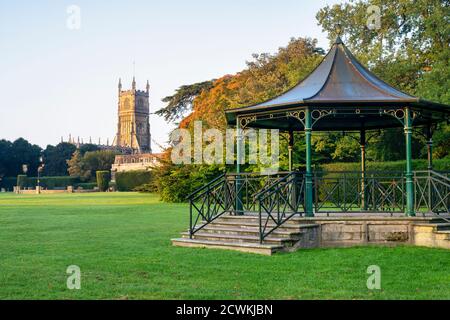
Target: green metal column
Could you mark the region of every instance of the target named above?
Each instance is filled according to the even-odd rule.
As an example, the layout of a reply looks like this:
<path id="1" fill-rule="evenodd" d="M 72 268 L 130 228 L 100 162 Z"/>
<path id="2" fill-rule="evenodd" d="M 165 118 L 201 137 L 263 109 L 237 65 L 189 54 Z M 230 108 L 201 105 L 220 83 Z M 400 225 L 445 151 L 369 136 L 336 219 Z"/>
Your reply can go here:
<path id="1" fill-rule="evenodd" d="M 313 197 L 312 164 L 311 166 L 312 158 L 311 144 L 312 124 L 312 120 L 310 108 L 306 108 L 305 113 L 305 126 L 304 131 L 305 129 L 306 155 L 306 166 L 305 189 L 305 215 L 308 217 L 314 217 L 313 206 Z"/>
<path id="2" fill-rule="evenodd" d="M 366 149 L 365 151 L 366 143 L 366 132 L 364 128 L 360 132 L 360 138 L 361 160 L 361 209 L 363 210 L 367 210 L 368 206 L 367 205 L 367 200 L 366 179 Z"/>
<path id="3" fill-rule="evenodd" d="M 407 106 L 405 109 L 404 125 L 404 129 L 406 142 L 406 214 L 409 216 L 415 216 L 414 205 L 414 185 L 413 178 L 412 155 L 412 119 L 410 110 Z"/>
<path id="4" fill-rule="evenodd" d="M 432 155 L 433 147 L 432 134 L 432 130 L 430 125 L 428 125 L 427 128 L 427 145 L 428 163 L 428 169 L 429 171 L 433 170 L 433 159 Z"/>
<path id="5" fill-rule="evenodd" d="M 292 130 L 290 130 L 289 133 L 288 151 L 289 159 L 289 172 L 291 173 L 293 170 L 293 152 L 294 138 L 294 134 Z M 291 193 L 291 198 L 290 200 L 292 208 L 295 208 L 297 211 L 297 177 L 295 174 L 293 184 L 289 186 Z"/>
<path id="6" fill-rule="evenodd" d="M 240 127 L 240 124 L 239 117 L 237 117 L 236 122 L 237 139 L 236 144 L 237 142 L 236 159 L 236 179 L 235 184 L 236 188 L 235 207 L 235 214 L 238 215 L 243 215 L 242 199 L 241 184 L 241 178 L 240 176 L 241 170 L 240 166 L 241 162 L 241 157 L 243 156 L 242 151 L 242 139 L 243 141 L 242 131 Z"/>
<path id="7" fill-rule="evenodd" d="M 292 172 L 293 167 L 292 165 L 293 159 L 292 152 L 293 154 L 294 136 L 293 131 L 289 131 L 289 140 L 288 147 L 289 165 L 289 172 Z"/>

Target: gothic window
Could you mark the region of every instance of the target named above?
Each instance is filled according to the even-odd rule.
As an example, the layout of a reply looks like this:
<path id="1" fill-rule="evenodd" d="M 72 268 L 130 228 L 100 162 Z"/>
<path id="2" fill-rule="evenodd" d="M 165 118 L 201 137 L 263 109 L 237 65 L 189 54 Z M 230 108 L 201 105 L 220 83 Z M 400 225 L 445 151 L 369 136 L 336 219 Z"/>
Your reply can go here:
<path id="1" fill-rule="evenodd" d="M 125 109 L 130 109 L 130 102 L 129 98 L 127 98 L 124 100 L 123 107 Z"/>

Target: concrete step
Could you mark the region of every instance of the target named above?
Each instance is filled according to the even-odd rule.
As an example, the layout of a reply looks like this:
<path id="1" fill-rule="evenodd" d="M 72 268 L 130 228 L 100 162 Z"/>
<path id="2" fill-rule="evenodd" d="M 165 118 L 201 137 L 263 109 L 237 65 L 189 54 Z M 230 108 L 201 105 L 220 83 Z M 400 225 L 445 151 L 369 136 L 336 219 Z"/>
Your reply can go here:
<path id="1" fill-rule="evenodd" d="M 232 221 L 241 223 L 259 223 L 259 217 L 256 215 L 248 215 L 238 216 L 228 215 L 224 215 L 219 218 L 222 221 Z M 287 224 L 296 224 L 302 221 L 305 223 L 303 218 L 302 220 L 302 218 L 298 216 L 294 216 L 289 219 L 286 223 Z M 267 220 L 267 216 L 263 216 L 263 221 Z M 276 218 L 276 214 L 273 214 L 273 217 Z M 271 220 L 271 218 L 268 219 Z"/>
<path id="2" fill-rule="evenodd" d="M 216 234 L 242 235 L 247 235 L 258 236 L 260 231 L 259 232 L 259 227 L 247 227 L 245 228 L 232 226 L 230 227 L 224 227 L 213 225 L 209 225 L 200 230 L 202 232 L 206 232 Z M 295 229 L 287 231 L 277 229 L 270 234 L 275 237 L 286 238 L 290 238 L 292 237 L 299 238 L 304 231 Z"/>
<path id="3" fill-rule="evenodd" d="M 198 231 L 200 232 L 195 233 L 193 237 L 194 239 L 201 240 L 215 241 L 226 242 L 253 243 L 259 243 L 260 241 L 259 235 L 251 236 L 253 235 L 237 235 L 221 234 L 217 234 L 206 232 Z M 275 237 L 271 235 L 264 239 L 264 244 L 269 244 L 285 246 L 291 246 L 297 239 Z M 183 238 L 189 238 L 189 233 L 185 232 L 181 234 Z"/>
<path id="4" fill-rule="evenodd" d="M 450 223 L 439 223 L 437 224 L 436 225 L 436 229 L 439 231 L 443 231 L 450 230 Z"/>
<path id="5" fill-rule="evenodd" d="M 434 232 L 436 236 L 436 239 L 441 240 L 446 240 L 450 241 L 450 230 L 445 230 L 447 231 L 436 231 Z"/>
<path id="6" fill-rule="evenodd" d="M 432 228 L 436 231 L 446 231 L 450 230 L 450 223 L 414 223 L 415 226 Z"/>
<path id="7" fill-rule="evenodd" d="M 241 243 L 237 242 L 217 241 L 213 241 L 194 239 L 179 238 L 177 239 L 171 239 L 173 246 L 189 247 L 206 248 L 213 248 L 231 250 L 260 254 L 267 255 L 271 255 L 276 252 L 281 251 L 285 248 L 280 245 L 276 245 L 253 243 Z"/>
<path id="8" fill-rule="evenodd" d="M 217 219 L 210 224 L 210 226 L 221 227 L 231 227 L 252 228 L 259 228 L 259 221 L 232 221 L 224 219 Z M 287 221 L 276 230 L 287 231 L 300 230 L 303 228 L 314 228 L 318 226 L 317 224 L 300 222 L 301 221 L 290 222 L 292 221 Z M 272 228 L 276 226 L 276 223 L 271 222 L 266 225 Z"/>

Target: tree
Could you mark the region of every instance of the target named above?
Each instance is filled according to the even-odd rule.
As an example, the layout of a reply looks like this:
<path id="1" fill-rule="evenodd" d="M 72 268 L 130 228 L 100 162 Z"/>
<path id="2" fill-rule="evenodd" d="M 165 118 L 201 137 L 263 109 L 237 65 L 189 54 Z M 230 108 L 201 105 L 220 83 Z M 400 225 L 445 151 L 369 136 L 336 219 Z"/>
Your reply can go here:
<path id="1" fill-rule="evenodd" d="M 70 175 L 80 177 L 82 180 L 87 181 L 94 180 L 96 171 L 110 171 L 113 163 L 114 163 L 115 157 L 118 153 L 114 151 L 108 150 L 100 150 L 98 151 L 86 152 L 83 157 L 78 149 L 73 155 L 71 159 L 67 163 L 69 168 L 68 170 Z"/>
<path id="2" fill-rule="evenodd" d="M 155 112 L 158 116 L 163 116 L 165 120 L 170 122 L 175 121 L 183 116 L 187 111 L 191 111 L 193 101 L 203 90 L 208 90 L 212 87 L 214 79 L 213 81 L 208 81 L 197 83 L 190 85 L 184 85 L 177 89 L 174 95 L 163 98 L 162 101 L 168 104 L 167 106 Z"/>
<path id="3" fill-rule="evenodd" d="M 85 156 L 84 155 L 86 152 L 99 151 L 100 149 L 97 145 L 88 143 L 90 144 L 85 144 L 81 145 L 79 149 L 81 156 Z"/>
<path id="4" fill-rule="evenodd" d="M 76 150 L 73 154 L 70 160 L 67 160 L 68 170 L 69 175 L 75 177 L 79 177 L 82 179 L 84 178 L 83 174 L 82 165 L 81 160 L 82 162 L 82 157 L 80 151 Z"/>
<path id="5" fill-rule="evenodd" d="M 1 140 L 0 141 L 0 176 L 14 176 L 10 174 L 13 165 L 12 162 L 12 143 L 9 141 L 3 139 Z"/>
<path id="6" fill-rule="evenodd" d="M 450 70 L 449 66 L 450 58 L 450 50 L 448 44 L 448 36 L 450 32 L 450 26 L 448 20 L 450 9 L 450 0 L 417 0 L 413 2 L 401 0 L 386 1 L 378 0 L 359 0 L 325 7 L 318 12 L 316 17 L 323 30 L 327 32 L 330 40 L 334 40 L 340 31 L 346 44 L 354 54 L 376 74 L 388 83 L 395 85 L 401 90 L 414 95 L 437 102 L 450 104 Z M 383 130 L 379 138 L 372 144 L 368 145 L 368 153 L 377 160 L 397 160 L 403 157 L 402 139 L 395 139 L 401 132 L 394 130 Z M 449 154 L 448 147 L 450 143 L 450 130 L 447 125 L 441 125 L 435 134 L 435 156 L 442 157 Z M 379 6 L 381 15 L 381 21 L 380 28 L 371 30 L 366 24 L 371 15 L 366 12 L 371 5 Z M 421 156 L 417 148 L 414 152 L 416 157 Z M 421 138 L 416 135 L 415 139 L 418 144 Z M 427 153 L 422 151 L 422 157 Z"/>
<path id="7" fill-rule="evenodd" d="M 64 176 L 68 174 L 68 169 L 67 160 L 70 160 L 72 156 L 76 149 L 76 146 L 70 143 L 62 142 L 55 146 L 49 145 L 47 147 L 43 152 L 45 164 L 44 171 L 44 175 L 49 176 Z"/>
<path id="8" fill-rule="evenodd" d="M 33 176 L 37 174 L 37 169 L 39 165 L 39 159 L 41 155 L 42 150 L 39 146 L 30 144 L 28 141 L 20 137 L 11 144 L 10 155 L 10 165 L 9 170 L 7 173 L 8 176 L 16 176 L 19 174 L 23 173 L 23 164 L 27 165 L 28 170 L 27 173 L 29 176 Z"/>

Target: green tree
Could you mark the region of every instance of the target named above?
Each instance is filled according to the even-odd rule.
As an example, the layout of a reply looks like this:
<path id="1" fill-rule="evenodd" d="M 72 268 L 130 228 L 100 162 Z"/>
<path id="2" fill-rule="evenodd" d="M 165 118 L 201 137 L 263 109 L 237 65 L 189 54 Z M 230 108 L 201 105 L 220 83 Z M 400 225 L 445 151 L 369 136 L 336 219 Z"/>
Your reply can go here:
<path id="1" fill-rule="evenodd" d="M 68 169 L 67 160 L 70 160 L 77 147 L 72 144 L 63 142 L 55 146 L 49 145 L 46 148 L 43 153 L 45 162 L 44 175 L 49 176 L 64 176 L 68 174 Z"/>
<path id="2" fill-rule="evenodd" d="M 39 159 L 41 155 L 42 150 L 39 146 L 30 144 L 28 141 L 20 137 L 11 144 L 9 165 L 9 172 L 7 172 L 7 176 L 15 176 L 24 172 L 22 167 L 25 163 L 27 165 L 28 169 L 27 175 L 32 176 L 37 175 L 37 169 L 39 165 Z"/>
<path id="3" fill-rule="evenodd" d="M 319 11 L 316 17 L 323 30 L 327 32 L 332 42 L 340 31 L 346 44 L 354 54 L 376 74 L 385 81 L 408 93 L 437 102 L 450 104 L 450 93 L 448 89 L 450 85 L 450 50 L 448 45 L 450 30 L 449 18 L 450 14 L 450 0 L 418 0 L 414 1 L 398 0 L 389 1 L 377 0 L 357 0 L 331 6 L 326 6 Z M 404 156 L 404 139 L 397 139 L 401 132 L 394 130 L 389 131 L 383 130 L 380 136 L 373 144 L 369 144 L 369 155 L 376 160 L 398 160 Z M 450 143 L 450 131 L 447 125 L 441 125 L 435 134 L 435 156 L 440 157 L 448 155 L 448 147 Z M 370 5 L 377 5 L 381 10 L 381 28 L 372 30 L 368 28 L 367 23 L 369 16 L 367 10 Z M 423 150 L 420 136 L 415 136 L 415 144 L 420 143 L 415 148 L 414 153 L 415 157 L 426 154 Z"/>
<path id="4" fill-rule="evenodd" d="M 193 102 L 196 97 L 204 90 L 208 90 L 212 87 L 214 79 L 210 81 L 206 81 L 189 85 L 184 85 L 177 89 L 175 94 L 171 96 L 168 96 L 162 99 L 163 102 L 167 103 L 167 106 L 155 112 L 158 116 L 163 116 L 165 120 L 170 122 L 175 121 L 183 117 L 185 113 L 191 111 Z"/>
<path id="5" fill-rule="evenodd" d="M 86 152 L 99 151 L 100 149 L 97 145 L 93 144 L 82 144 L 79 149 L 81 156 L 85 156 L 84 155 Z"/>
<path id="6" fill-rule="evenodd" d="M 0 176 L 4 177 L 9 176 L 15 176 L 11 174 L 13 165 L 12 160 L 12 143 L 9 141 L 3 139 L 1 140 L 0 141 Z"/>
<path id="7" fill-rule="evenodd" d="M 82 167 L 82 158 L 81 154 L 79 150 L 76 150 L 73 154 L 71 158 L 72 159 L 67 160 L 68 170 L 69 175 L 73 177 L 79 177 L 84 180 L 85 180 L 84 173 Z"/>
<path id="8" fill-rule="evenodd" d="M 78 149 L 73 155 L 71 159 L 67 162 L 69 167 L 68 171 L 71 176 L 76 176 L 80 177 L 83 181 L 93 181 L 95 178 L 95 171 L 110 171 L 113 163 L 114 163 L 115 157 L 118 153 L 114 151 L 108 150 L 103 150 L 87 152 L 82 156 L 80 151 Z"/>

